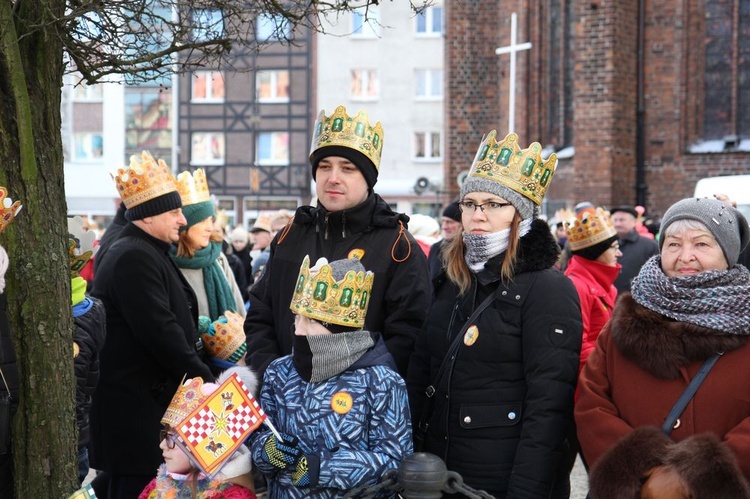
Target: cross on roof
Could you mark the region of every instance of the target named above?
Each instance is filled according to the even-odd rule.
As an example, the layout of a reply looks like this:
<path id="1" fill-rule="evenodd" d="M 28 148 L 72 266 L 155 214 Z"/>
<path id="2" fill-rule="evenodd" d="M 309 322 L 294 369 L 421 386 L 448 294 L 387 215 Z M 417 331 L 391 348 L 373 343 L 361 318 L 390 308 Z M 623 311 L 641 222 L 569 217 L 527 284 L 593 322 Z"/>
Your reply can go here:
<path id="1" fill-rule="evenodd" d="M 509 101 L 509 121 L 508 132 L 514 132 L 515 102 L 516 56 L 517 52 L 530 49 L 533 45 L 529 42 L 517 44 L 517 15 L 514 11 L 511 16 L 511 43 L 507 46 L 497 48 L 495 52 L 498 55 L 510 53 L 510 78 Z"/>

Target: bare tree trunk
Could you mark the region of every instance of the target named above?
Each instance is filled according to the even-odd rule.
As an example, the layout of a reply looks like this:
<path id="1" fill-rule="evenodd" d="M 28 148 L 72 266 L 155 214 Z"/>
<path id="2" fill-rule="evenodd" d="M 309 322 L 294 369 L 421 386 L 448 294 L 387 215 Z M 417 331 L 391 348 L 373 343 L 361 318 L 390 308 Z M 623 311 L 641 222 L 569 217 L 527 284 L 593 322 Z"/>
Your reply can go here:
<path id="1" fill-rule="evenodd" d="M 72 331 L 69 264 L 66 248 L 67 239 L 66 208 L 64 190 L 60 108 L 63 67 L 63 48 L 59 37 L 51 28 L 51 19 L 64 15 L 65 0 L 38 0 L 27 2 L 0 0 L 0 116 L 0 184 L 7 187 L 12 198 L 22 201 L 24 208 L 2 237 L 11 261 L 7 277 L 8 316 L 20 373 L 20 405 L 13 422 L 12 450 L 15 464 L 15 498 L 64 498 L 77 488 L 77 433 L 75 419 L 75 378 L 73 374 Z"/>

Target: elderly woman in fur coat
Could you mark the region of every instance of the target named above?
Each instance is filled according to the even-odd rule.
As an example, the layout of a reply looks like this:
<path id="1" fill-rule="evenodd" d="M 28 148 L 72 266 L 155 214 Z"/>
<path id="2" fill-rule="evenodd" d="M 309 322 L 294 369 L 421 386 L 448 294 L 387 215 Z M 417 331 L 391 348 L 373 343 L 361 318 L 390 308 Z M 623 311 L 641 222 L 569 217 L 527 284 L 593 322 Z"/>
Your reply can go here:
<path id="1" fill-rule="evenodd" d="M 661 254 L 650 258 L 633 282 L 632 292 L 620 296 L 612 318 L 599 337 L 597 347 L 588 360 L 579 379 L 580 397 L 575 409 L 579 440 L 588 463 L 593 465 L 590 476 L 591 498 L 750 498 L 750 347 L 750 271 L 736 262 L 741 249 L 747 245 L 750 234 L 747 220 L 735 209 L 719 200 L 690 198 L 678 202 L 668 209 L 662 222 Z M 669 437 L 658 429 L 704 361 L 722 351 L 722 355 L 677 420 Z"/>

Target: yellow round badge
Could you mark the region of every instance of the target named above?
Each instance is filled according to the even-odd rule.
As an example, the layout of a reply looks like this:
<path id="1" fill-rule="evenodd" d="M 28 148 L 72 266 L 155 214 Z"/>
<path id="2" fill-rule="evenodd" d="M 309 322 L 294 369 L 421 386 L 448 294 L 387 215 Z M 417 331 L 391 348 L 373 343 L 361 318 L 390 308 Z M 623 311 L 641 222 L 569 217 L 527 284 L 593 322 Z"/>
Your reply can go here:
<path id="1" fill-rule="evenodd" d="M 350 259 L 355 259 L 361 260 L 365 254 L 365 250 L 363 249 L 352 249 L 348 254 L 347 258 Z"/>
<path id="2" fill-rule="evenodd" d="M 478 339 L 479 333 L 478 327 L 475 325 L 471 325 L 467 330 L 464 336 L 463 342 L 467 346 L 472 346 L 476 341 Z"/>
<path id="3" fill-rule="evenodd" d="M 331 407 L 333 411 L 339 414 L 345 414 L 349 412 L 352 408 L 353 401 L 350 394 L 342 391 L 334 394 L 331 400 Z"/>

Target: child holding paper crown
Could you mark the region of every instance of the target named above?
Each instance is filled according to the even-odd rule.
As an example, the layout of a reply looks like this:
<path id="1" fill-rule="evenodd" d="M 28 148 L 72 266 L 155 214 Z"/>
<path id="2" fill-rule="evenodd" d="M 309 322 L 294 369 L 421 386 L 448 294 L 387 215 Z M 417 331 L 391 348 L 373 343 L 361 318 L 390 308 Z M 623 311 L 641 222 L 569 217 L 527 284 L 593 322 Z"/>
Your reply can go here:
<path id="1" fill-rule="evenodd" d="M 281 440 L 265 428 L 252 436 L 251 445 L 254 461 L 268 479 L 268 498 L 326 498 L 343 497 L 346 492 L 364 485 L 374 485 L 387 470 L 397 468 L 401 460 L 412 452 L 411 427 L 405 383 L 397 373 L 395 363 L 379 333 L 362 330 L 375 274 L 366 271 L 358 259 L 337 260 L 329 264 L 323 257 L 312 269 L 308 255 L 302 263 L 290 307 L 296 315 L 293 354 L 273 361 L 265 372 L 261 403 L 281 432 Z"/>
<path id="2" fill-rule="evenodd" d="M 85 267 L 95 253 L 95 232 L 85 231 L 81 217 L 68 218 L 69 241 L 68 245 L 71 273 L 71 290 L 74 327 L 73 335 L 74 347 L 74 369 L 77 381 L 76 400 L 76 414 L 79 433 L 78 450 L 78 474 L 79 482 L 83 482 L 89 471 L 88 445 L 90 441 L 90 421 L 89 414 L 92 397 L 99 380 L 99 357 L 105 342 L 106 332 L 106 314 L 104 306 L 101 301 L 86 294 L 87 282 L 79 275 L 79 271 Z"/>
<path id="3" fill-rule="evenodd" d="M 160 446 L 165 462 L 160 467 L 154 480 L 148 484 L 138 499 L 177 499 L 181 498 L 212 499 L 256 499 L 252 477 L 250 451 L 243 443 L 248 434 L 260 424 L 262 420 L 256 420 L 249 425 L 245 424 L 248 404 L 254 402 L 251 392 L 257 389 L 257 379 L 248 367 L 234 367 L 224 372 L 216 383 L 204 383 L 201 378 L 188 379 L 177 391 L 161 421 L 163 425 Z M 201 431 L 190 425 L 202 417 L 206 419 L 197 425 Z M 263 415 L 256 403 L 256 411 Z"/>

